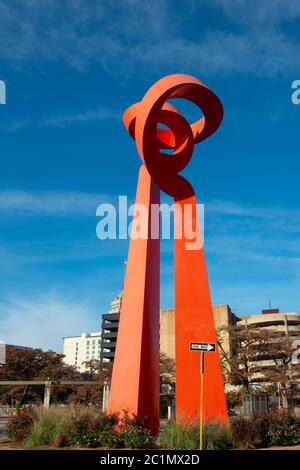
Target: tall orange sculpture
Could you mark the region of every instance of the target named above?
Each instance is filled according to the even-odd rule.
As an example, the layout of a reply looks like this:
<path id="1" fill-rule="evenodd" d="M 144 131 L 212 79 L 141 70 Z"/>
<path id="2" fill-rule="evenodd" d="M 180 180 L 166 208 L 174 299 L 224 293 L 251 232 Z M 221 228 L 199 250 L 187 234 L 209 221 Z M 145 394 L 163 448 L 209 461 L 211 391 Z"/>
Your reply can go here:
<path id="1" fill-rule="evenodd" d="M 175 344 L 176 366 L 176 418 L 182 420 L 196 420 L 199 415 L 200 378 L 199 371 L 199 356 L 189 351 L 190 342 L 217 342 L 204 255 L 203 245 L 191 250 L 190 232 L 186 230 L 187 223 L 199 236 L 199 224 L 194 190 L 189 182 L 179 174 L 188 163 L 192 156 L 194 145 L 209 137 L 219 126 L 223 117 L 223 108 L 217 96 L 202 82 L 190 75 L 174 74 L 161 79 L 150 88 L 142 100 L 127 109 L 123 117 L 124 124 L 136 144 L 139 155 L 142 161 L 137 188 L 136 203 L 142 203 L 148 207 L 148 239 L 131 239 L 129 251 L 109 402 L 109 412 L 121 412 L 126 409 L 142 418 L 146 418 L 150 431 L 154 435 L 158 432 L 159 422 L 159 238 L 153 235 L 153 224 L 158 224 L 158 220 L 153 220 L 150 209 L 153 204 L 159 204 L 159 189 L 173 197 L 176 207 L 174 214 L 175 233 L 182 233 L 174 241 L 175 271 Z M 207 354 L 205 384 L 203 392 L 203 420 L 228 424 L 228 418 L 219 355 Z M 191 125 L 169 101 L 174 98 L 183 98 L 197 105 L 203 113 L 203 117 Z M 163 153 L 160 149 L 172 149 L 172 153 Z M 188 205 L 189 217 L 183 216 Z M 158 128 L 159 123 L 166 128 Z"/>

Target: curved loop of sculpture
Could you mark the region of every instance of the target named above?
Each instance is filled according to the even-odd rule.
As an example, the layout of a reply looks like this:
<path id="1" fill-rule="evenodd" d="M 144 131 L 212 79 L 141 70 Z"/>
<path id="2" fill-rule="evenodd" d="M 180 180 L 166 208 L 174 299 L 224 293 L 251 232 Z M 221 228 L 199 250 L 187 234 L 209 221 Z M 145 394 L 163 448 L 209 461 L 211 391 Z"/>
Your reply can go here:
<path id="1" fill-rule="evenodd" d="M 200 81 L 190 75 L 176 74 L 161 79 L 150 88 L 141 101 L 129 107 L 123 115 L 123 121 L 129 133 L 135 140 L 140 157 L 154 181 L 163 191 L 177 199 L 195 194 L 191 186 L 183 177 L 177 174 L 183 170 L 190 160 L 193 152 L 194 144 L 201 142 L 215 132 L 223 119 L 223 109 L 220 101 L 215 94 Z M 197 105 L 203 113 L 202 117 L 191 125 L 169 101 L 175 98 L 182 98 L 190 101 Z M 164 153 L 160 149 L 173 149 L 172 154 Z M 159 124 L 167 127 L 167 129 L 158 127 Z"/>
<path id="2" fill-rule="evenodd" d="M 201 243 L 190 250 L 191 238 L 187 235 L 186 228 L 190 222 L 193 236 L 200 233 L 195 193 L 192 186 L 180 173 L 191 159 L 194 146 L 214 133 L 222 121 L 223 109 L 220 101 L 214 93 L 197 79 L 189 75 L 176 74 L 161 79 L 149 89 L 141 101 L 129 107 L 123 115 L 123 121 L 131 137 L 135 140 L 139 155 L 143 163 L 140 169 L 136 197 L 136 207 L 143 205 L 148 208 L 148 238 L 131 239 L 130 243 L 112 378 L 108 411 L 121 413 L 126 409 L 143 419 L 147 417 L 149 429 L 152 435 L 157 434 L 159 426 L 159 351 L 160 308 L 159 295 L 160 242 L 158 237 L 152 237 L 152 228 L 159 223 L 152 214 L 152 207 L 160 204 L 160 189 L 173 197 L 176 202 L 174 211 L 174 262 L 175 284 L 175 351 L 176 373 L 176 419 L 194 421 L 199 415 L 199 396 L 200 390 L 199 357 L 188 350 L 190 342 L 217 342 L 203 247 Z M 205 422 L 228 423 L 228 419 L 219 354 L 209 354 L 206 360 L 205 384 L 203 392 L 204 407 L 203 414 Z M 170 101 L 176 98 L 182 98 L 193 102 L 203 112 L 203 116 L 191 125 Z M 178 227 L 181 238 L 175 237 Z M 186 208 L 191 210 L 185 215 Z"/>

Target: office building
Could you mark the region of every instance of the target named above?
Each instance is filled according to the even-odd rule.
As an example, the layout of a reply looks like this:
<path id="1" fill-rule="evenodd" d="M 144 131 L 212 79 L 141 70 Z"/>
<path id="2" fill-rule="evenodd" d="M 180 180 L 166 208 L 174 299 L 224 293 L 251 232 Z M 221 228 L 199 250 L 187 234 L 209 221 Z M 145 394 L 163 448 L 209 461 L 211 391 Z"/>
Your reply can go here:
<path id="1" fill-rule="evenodd" d="M 86 363 L 91 360 L 100 360 L 101 338 L 101 333 L 99 332 L 89 333 L 85 332 L 79 336 L 63 337 L 63 354 L 65 355 L 64 362 L 69 365 L 75 366 L 79 372 L 86 372 L 88 369 Z"/>

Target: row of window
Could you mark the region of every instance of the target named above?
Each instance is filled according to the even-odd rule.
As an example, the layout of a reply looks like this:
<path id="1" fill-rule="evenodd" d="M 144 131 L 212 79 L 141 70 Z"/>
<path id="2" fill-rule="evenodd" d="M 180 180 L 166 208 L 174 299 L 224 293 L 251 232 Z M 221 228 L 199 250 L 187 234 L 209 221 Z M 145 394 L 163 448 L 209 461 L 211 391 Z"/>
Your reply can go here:
<path id="1" fill-rule="evenodd" d="M 100 339 L 97 340 L 93 339 L 95 340 L 87 340 L 86 343 L 88 345 L 90 345 L 91 342 L 93 345 L 97 343 L 95 342 L 97 341 L 99 345 L 101 341 Z M 79 343 L 77 341 L 76 343 L 76 347 L 78 347 Z"/>
<path id="2" fill-rule="evenodd" d="M 86 361 L 94 359 L 96 359 L 96 355 L 94 354 L 90 355 L 92 356 L 86 355 Z M 79 358 L 75 357 L 75 365 L 79 364 L 78 363 L 78 359 Z M 100 357 L 100 351 L 97 355 L 97 359 L 101 358 Z"/>

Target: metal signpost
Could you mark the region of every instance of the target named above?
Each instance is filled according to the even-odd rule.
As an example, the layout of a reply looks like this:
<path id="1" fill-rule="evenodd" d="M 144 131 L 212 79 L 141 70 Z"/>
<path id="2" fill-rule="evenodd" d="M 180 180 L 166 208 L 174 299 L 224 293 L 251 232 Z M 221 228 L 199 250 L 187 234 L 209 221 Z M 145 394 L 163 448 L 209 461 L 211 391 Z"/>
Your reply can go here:
<path id="1" fill-rule="evenodd" d="M 190 351 L 195 351 L 200 352 L 200 406 L 199 421 L 200 427 L 199 425 L 200 441 L 200 450 L 204 449 L 203 448 L 203 392 L 204 370 L 204 352 L 216 352 L 216 344 L 214 343 L 190 342 Z"/>

